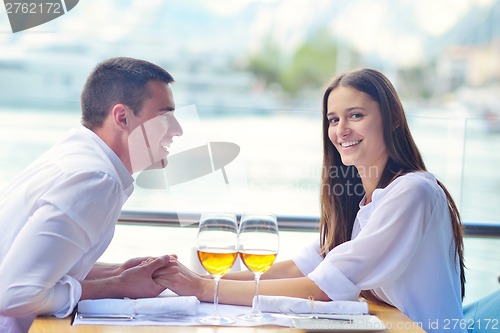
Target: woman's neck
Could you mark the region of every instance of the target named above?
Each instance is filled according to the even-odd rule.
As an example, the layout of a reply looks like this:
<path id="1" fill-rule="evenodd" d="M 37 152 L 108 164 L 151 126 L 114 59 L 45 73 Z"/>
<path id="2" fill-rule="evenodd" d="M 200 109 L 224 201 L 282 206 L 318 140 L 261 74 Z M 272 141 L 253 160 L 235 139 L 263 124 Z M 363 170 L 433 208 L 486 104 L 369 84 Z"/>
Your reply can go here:
<path id="1" fill-rule="evenodd" d="M 372 165 L 367 167 L 361 166 L 362 167 L 357 167 L 358 173 L 361 178 L 362 183 L 365 191 L 365 204 L 371 203 L 372 199 L 372 193 L 377 187 L 379 183 L 382 176 L 383 171 L 388 160 L 382 162 L 384 163 L 379 163 L 379 165 Z"/>
<path id="2" fill-rule="evenodd" d="M 375 181 L 375 179 L 370 178 L 362 178 L 362 182 L 365 192 L 365 202 L 363 203 L 367 204 L 371 202 L 372 200 L 372 196 L 373 192 L 376 188 L 378 184 L 378 181 Z"/>

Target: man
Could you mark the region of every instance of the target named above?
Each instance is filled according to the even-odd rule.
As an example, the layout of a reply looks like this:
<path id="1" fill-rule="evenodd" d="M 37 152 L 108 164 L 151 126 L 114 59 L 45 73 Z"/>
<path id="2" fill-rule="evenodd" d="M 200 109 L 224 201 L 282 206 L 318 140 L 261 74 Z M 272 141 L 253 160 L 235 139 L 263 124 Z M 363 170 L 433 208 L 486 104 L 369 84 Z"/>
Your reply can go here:
<path id="1" fill-rule="evenodd" d="M 152 279 L 153 272 L 167 264 L 170 257 L 132 259 L 120 265 L 100 264 L 95 263 L 110 243 L 121 208 L 133 191 L 133 173 L 149 168 L 164 167 L 173 137 L 182 135 L 182 130 L 173 113 L 175 105 L 170 85 L 174 80 L 167 71 L 149 62 L 130 58 L 113 58 L 99 64 L 90 75 L 81 94 L 82 128 L 72 130 L 68 136 L 36 160 L 0 193 L 0 332 L 9 333 L 27 332 L 36 314 L 51 314 L 61 317 L 69 315 L 80 299 L 156 297 L 164 289 Z"/>

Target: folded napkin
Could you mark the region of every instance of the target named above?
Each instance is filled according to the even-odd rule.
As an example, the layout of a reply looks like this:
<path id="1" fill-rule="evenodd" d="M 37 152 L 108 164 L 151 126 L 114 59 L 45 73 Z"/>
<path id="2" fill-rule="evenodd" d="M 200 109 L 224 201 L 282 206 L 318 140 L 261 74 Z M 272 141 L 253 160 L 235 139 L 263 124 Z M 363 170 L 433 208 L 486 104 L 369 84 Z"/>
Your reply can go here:
<path id="1" fill-rule="evenodd" d="M 181 297 L 160 297 L 152 298 L 130 299 L 109 299 L 83 300 L 78 303 L 78 312 L 89 314 L 115 314 L 136 315 L 140 314 L 149 315 L 172 314 L 187 315 L 195 315 L 198 313 L 199 301 L 195 296 L 183 296 Z"/>
<path id="2" fill-rule="evenodd" d="M 259 296 L 260 300 L 260 307 L 263 312 L 307 314 L 351 314 L 355 315 L 360 314 L 368 314 L 368 305 L 366 302 L 350 301 L 316 301 L 308 299 L 279 296 Z"/>

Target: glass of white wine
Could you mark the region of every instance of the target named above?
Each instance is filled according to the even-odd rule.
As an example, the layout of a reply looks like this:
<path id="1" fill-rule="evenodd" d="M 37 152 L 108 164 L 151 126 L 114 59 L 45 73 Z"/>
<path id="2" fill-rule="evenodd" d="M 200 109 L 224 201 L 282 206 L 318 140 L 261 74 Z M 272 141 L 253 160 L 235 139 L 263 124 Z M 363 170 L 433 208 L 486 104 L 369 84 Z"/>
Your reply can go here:
<path id="1" fill-rule="evenodd" d="M 255 295 L 253 303 L 252 312 L 238 316 L 239 319 L 255 322 L 261 322 L 270 321 L 275 318 L 269 314 L 262 313 L 260 308 L 259 293 L 259 283 L 261 275 L 267 271 L 275 261 L 279 247 L 279 234 L 277 220 L 275 215 L 271 213 L 246 213 L 242 215 L 238 235 L 238 249 L 241 260 L 250 271 L 253 272 L 255 280 Z"/>
<path id="2" fill-rule="evenodd" d="M 215 284 L 214 293 L 214 311 L 211 315 L 199 318 L 198 322 L 209 325 L 224 325 L 234 323 L 233 319 L 220 316 L 218 309 L 218 296 L 219 282 L 222 276 L 230 270 L 237 257 L 237 237 L 238 229 L 236 215 L 229 213 L 205 213 L 201 215 L 197 237 L 197 251 L 200 262 L 206 271 L 212 275 Z"/>

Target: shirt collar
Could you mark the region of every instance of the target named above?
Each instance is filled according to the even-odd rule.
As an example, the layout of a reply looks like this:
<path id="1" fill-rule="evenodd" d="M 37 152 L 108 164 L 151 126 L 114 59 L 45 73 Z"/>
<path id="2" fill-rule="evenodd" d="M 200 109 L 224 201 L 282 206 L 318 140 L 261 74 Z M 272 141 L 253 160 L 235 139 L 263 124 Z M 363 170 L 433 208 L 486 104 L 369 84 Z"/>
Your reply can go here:
<path id="1" fill-rule="evenodd" d="M 131 195 L 133 188 L 133 178 L 121 160 L 111 148 L 95 133 L 91 130 L 83 126 L 82 125 L 81 131 L 92 139 L 105 153 L 108 157 L 115 168 L 122 184 L 124 191 Z"/>

